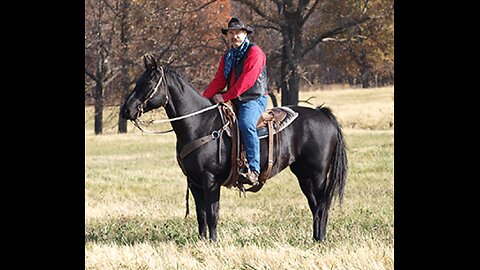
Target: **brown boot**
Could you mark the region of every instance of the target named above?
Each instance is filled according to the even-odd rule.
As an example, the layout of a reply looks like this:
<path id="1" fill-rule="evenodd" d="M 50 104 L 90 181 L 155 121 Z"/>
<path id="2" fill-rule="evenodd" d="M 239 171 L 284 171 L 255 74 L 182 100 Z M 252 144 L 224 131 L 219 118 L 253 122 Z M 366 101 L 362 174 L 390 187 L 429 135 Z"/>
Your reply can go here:
<path id="1" fill-rule="evenodd" d="M 254 186 L 258 185 L 259 184 L 258 179 L 259 175 L 258 172 L 254 171 L 250 171 L 246 173 L 246 179 L 251 183 L 248 183 Z"/>

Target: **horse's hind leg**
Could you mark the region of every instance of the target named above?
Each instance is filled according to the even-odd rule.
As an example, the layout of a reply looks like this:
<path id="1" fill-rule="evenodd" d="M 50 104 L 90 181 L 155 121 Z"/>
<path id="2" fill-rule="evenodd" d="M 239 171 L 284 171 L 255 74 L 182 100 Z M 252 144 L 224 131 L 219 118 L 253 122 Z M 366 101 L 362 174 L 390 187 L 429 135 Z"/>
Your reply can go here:
<path id="1" fill-rule="evenodd" d="M 328 218 L 328 211 L 327 198 L 323 195 L 325 192 L 325 186 L 327 174 L 327 170 L 322 169 L 326 167 L 316 168 L 308 168 L 304 166 L 300 162 L 296 162 L 290 165 L 291 170 L 297 177 L 302 191 L 306 197 L 313 217 L 313 238 L 317 241 L 324 241 L 326 238 L 326 229 Z"/>
<path id="2" fill-rule="evenodd" d="M 315 219 L 314 224 L 314 239 L 318 241 L 324 241 L 326 238 L 326 230 L 328 218 L 328 208 L 327 204 L 328 204 L 326 197 L 322 197 L 317 200 L 318 202 L 319 200 L 318 206 L 316 210 L 317 212 L 314 216 Z"/>
<path id="3" fill-rule="evenodd" d="M 198 226 L 199 235 L 200 239 L 206 239 L 207 235 L 207 226 L 206 215 L 204 198 L 203 189 L 195 184 L 191 184 L 190 189 L 193 195 L 195 201 L 196 211 Z"/>

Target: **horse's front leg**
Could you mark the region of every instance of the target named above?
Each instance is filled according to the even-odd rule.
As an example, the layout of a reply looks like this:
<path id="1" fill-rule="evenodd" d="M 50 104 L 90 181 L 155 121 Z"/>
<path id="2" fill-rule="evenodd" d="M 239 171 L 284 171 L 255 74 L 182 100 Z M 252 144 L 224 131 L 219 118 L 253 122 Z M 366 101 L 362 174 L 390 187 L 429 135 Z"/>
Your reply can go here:
<path id="1" fill-rule="evenodd" d="M 219 208 L 220 190 L 220 186 L 215 180 L 212 174 L 208 173 L 206 177 L 203 181 L 203 191 L 206 214 L 207 222 L 209 230 L 209 236 L 211 241 L 216 242 L 217 240 L 217 228 Z"/>
<path id="2" fill-rule="evenodd" d="M 206 239 L 207 237 L 207 226 L 206 215 L 203 188 L 196 183 L 192 183 L 190 180 L 190 189 L 194 198 L 195 202 L 196 209 L 196 213 L 198 225 L 199 237 L 201 239 Z"/>

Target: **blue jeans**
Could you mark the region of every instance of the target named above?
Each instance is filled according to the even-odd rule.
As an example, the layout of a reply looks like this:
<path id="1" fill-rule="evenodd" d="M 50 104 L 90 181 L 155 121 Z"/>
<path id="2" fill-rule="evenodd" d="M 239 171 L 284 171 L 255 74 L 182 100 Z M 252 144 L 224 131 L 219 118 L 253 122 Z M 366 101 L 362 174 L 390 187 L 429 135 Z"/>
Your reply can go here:
<path id="1" fill-rule="evenodd" d="M 266 109 L 268 98 L 268 96 L 264 95 L 254 100 L 248 101 L 244 103 L 240 102 L 235 102 L 238 112 L 238 124 L 245 148 L 247 158 L 249 165 L 250 170 L 260 173 L 260 142 L 257 133 L 256 129 L 256 125 L 261 115 Z"/>

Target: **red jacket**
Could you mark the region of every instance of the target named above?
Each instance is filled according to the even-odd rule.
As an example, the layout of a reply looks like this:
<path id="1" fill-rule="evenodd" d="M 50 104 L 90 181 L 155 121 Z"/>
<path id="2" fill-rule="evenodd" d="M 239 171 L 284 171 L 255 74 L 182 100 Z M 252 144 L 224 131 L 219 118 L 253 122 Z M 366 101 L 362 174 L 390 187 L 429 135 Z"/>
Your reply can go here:
<path id="1" fill-rule="evenodd" d="M 244 62 L 243 71 L 235 83 L 235 76 L 231 76 L 230 87 L 228 91 L 222 95 L 225 102 L 234 99 L 252 87 L 257 80 L 266 62 L 266 56 L 259 46 L 252 46 L 248 52 Z M 210 99 L 216 94 L 222 90 L 227 86 L 227 81 L 224 76 L 224 57 L 222 56 L 215 76 L 202 95 Z M 234 68 L 233 66 L 231 74 L 234 74 Z"/>

